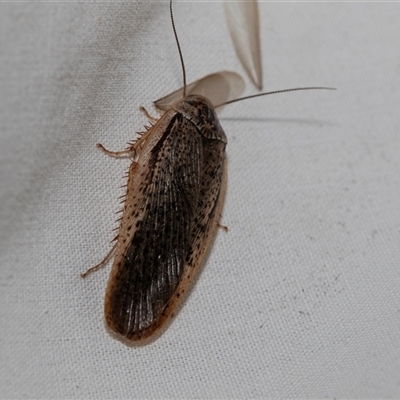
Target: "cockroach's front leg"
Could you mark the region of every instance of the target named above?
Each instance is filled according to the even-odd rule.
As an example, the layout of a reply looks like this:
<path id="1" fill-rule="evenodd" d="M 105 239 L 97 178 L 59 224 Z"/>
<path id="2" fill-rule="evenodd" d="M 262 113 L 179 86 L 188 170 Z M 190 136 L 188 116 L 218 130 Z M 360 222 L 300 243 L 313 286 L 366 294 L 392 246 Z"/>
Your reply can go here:
<path id="1" fill-rule="evenodd" d="M 105 153 L 110 156 L 115 157 L 128 157 L 135 158 L 136 154 L 136 150 L 135 150 L 134 146 L 131 147 L 125 150 L 119 151 L 114 152 L 107 149 L 102 145 L 102 144 L 98 143 L 95 145 L 102 150 Z"/>
<path id="2" fill-rule="evenodd" d="M 139 110 L 143 113 L 144 113 L 147 118 L 151 121 L 155 123 L 156 122 L 158 121 L 158 118 L 151 116 L 148 112 L 145 107 L 141 106 L 140 105 Z"/>

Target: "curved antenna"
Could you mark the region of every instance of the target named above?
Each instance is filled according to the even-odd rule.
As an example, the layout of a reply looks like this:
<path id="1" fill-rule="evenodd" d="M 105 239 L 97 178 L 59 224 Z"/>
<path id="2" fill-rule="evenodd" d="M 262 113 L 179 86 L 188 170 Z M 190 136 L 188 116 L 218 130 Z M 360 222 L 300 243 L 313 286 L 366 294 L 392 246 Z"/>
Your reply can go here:
<path id="1" fill-rule="evenodd" d="M 248 96 L 228 101 L 224 103 L 214 106 L 214 108 L 216 108 L 236 102 L 240 101 L 257 97 L 280 93 L 296 91 L 309 90 L 337 90 L 336 88 L 324 87 L 305 87 L 303 88 L 296 88 L 280 90 L 262 93 Z"/>
<path id="2" fill-rule="evenodd" d="M 172 6 L 172 0 L 170 0 L 170 13 L 172 26 L 176 42 L 178 49 L 179 54 L 182 68 L 183 76 L 183 96 L 185 99 L 186 95 L 186 75 L 184 63 L 181 49 L 176 30 L 174 20 Z"/>

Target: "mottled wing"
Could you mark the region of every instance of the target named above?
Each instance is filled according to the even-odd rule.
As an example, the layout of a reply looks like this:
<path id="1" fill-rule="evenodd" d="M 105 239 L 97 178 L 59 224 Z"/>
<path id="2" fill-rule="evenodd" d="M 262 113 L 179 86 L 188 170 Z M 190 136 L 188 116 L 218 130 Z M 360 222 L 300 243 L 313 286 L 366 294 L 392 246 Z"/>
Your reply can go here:
<path id="1" fill-rule="evenodd" d="M 243 66 L 251 80 L 260 91 L 262 88 L 262 73 L 260 45 L 259 18 L 258 5 L 257 0 L 244 1 L 238 0 L 232 0 L 227 2 L 224 2 L 229 29 L 236 52 Z"/>
<path id="2" fill-rule="evenodd" d="M 127 201 L 135 206 L 131 217 L 124 214 L 129 212 L 125 207 L 121 230 L 132 230 L 131 238 L 122 255 L 116 255 L 106 297 L 105 311 L 107 323 L 112 330 L 131 340 L 140 340 L 150 335 L 161 326 L 173 310 L 175 301 L 172 297 L 182 295 L 182 286 L 187 285 L 194 273 L 190 272 L 199 245 L 209 231 L 213 215 L 204 205 L 204 197 L 209 195 L 206 183 L 202 180 L 207 162 L 203 149 L 205 140 L 190 121 L 177 112 L 172 118 L 167 128 L 157 142 L 145 156 L 145 161 L 139 169 L 132 167 L 136 185 L 142 185 L 141 189 L 134 191 L 140 195 L 130 196 L 128 187 Z"/>
<path id="3" fill-rule="evenodd" d="M 227 71 L 222 71 L 210 74 L 186 86 L 186 96 L 193 94 L 201 95 L 209 99 L 214 106 L 221 104 L 239 97 L 244 90 L 245 84 L 241 76 L 235 72 Z M 183 98 L 183 87 L 154 102 L 155 106 L 160 110 L 165 111 L 169 109 L 174 102 Z"/>

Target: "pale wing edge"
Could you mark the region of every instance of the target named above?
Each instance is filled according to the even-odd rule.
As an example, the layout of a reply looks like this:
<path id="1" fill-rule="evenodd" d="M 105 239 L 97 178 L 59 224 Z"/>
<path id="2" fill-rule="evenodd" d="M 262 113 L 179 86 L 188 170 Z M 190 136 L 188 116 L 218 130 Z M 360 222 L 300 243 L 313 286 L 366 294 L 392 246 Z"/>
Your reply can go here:
<path id="1" fill-rule="evenodd" d="M 187 85 L 186 90 L 186 96 L 195 94 L 203 96 L 209 99 L 214 106 L 238 98 L 244 90 L 245 84 L 242 77 L 235 72 L 229 71 L 222 71 L 210 74 Z M 183 86 L 181 88 L 155 101 L 154 104 L 159 110 L 164 111 L 168 110 L 173 104 L 175 102 L 183 98 Z M 219 112 L 222 109 L 218 109 Z"/>
<path id="2" fill-rule="evenodd" d="M 258 4 L 257 0 L 248 1 L 244 2 L 239 0 L 233 0 L 228 2 L 224 2 L 228 25 L 231 36 L 237 55 L 250 79 L 256 87 L 260 90 L 262 89 L 262 66 L 261 59 L 260 38 L 259 17 Z"/>

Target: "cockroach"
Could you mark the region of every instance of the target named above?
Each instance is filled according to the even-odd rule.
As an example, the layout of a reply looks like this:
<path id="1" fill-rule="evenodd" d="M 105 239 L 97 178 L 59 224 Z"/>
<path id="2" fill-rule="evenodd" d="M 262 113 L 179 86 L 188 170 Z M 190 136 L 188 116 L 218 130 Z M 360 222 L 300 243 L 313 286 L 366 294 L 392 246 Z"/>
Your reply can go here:
<path id="1" fill-rule="evenodd" d="M 174 21 L 171 0 L 170 11 L 172 26 L 179 53 L 183 74 L 183 89 L 159 100 L 156 105 L 166 111 L 143 134 L 138 140 L 131 143 L 127 149 L 115 152 L 105 149 L 101 144 L 97 145 L 107 154 L 114 157 L 127 156 L 133 160 L 129 169 L 125 202 L 118 235 L 114 246 L 102 262 L 84 273 L 83 277 L 102 266 L 114 255 L 114 261 L 105 296 L 105 321 L 110 330 L 126 343 L 131 343 L 148 338 L 158 331 L 171 317 L 187 291 L 205 257 L 219 225 L 227 184 L 227 167 L 225 150 L 227 143 L 227 138 L 215 112 L 215 108 L 241 100 L 268 94 L 299 90 L 320 89 L 331 89 L 319 87 L 290 89 L 259 94 L 215 104 L 199 93 L 204 86 L 200 80 L 187 87 L 185 69 Z M 202 79 L 213 85 L 236 81 L 237 73 L 221 72 Z"/>

